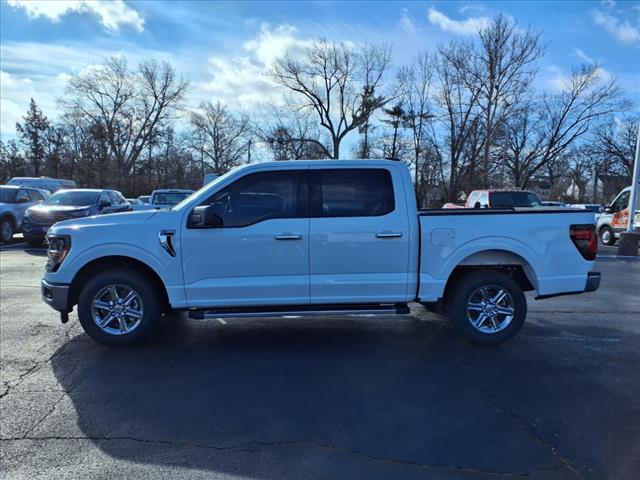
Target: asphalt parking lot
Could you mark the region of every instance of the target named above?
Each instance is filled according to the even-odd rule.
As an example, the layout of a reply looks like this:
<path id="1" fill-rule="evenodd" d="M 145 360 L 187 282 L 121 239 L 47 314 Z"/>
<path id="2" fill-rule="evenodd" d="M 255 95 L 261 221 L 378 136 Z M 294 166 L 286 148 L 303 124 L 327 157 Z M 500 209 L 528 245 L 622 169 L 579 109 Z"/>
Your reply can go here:
<path id="1" fill-rule="evenodd" d="M 415 306 L 412 316 L 379 318 L 232 320 L 223 322 L 189 320 L 178 315 L 167 318 L 153 342 L 137 348 L 106 348 L 84 336 L 74 314 L 66 326 L 40 301 L 39 280 L 45 260 L 43 250 L 24 250 L 19 241 L 0 250 L 0 454 L 3 479 L 66 478 L 249 478 L 270 480 L 306 478 L 551 479 L 640 479 L 640 261 L 614 259 L 615 249 L 603 249 L 596 269 L 604 274 L 598 293 L 530 302 L 529 319 L 519 336 L 501 347 L 476 347 L 457 337 L 447 322 Z"/>

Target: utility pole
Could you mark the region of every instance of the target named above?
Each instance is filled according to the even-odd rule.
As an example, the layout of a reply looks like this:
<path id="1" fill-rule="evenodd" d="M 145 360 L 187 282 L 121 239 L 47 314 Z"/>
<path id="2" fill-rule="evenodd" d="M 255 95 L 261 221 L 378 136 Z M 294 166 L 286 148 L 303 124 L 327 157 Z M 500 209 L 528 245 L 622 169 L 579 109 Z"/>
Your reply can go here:
<path id="1" fill-rule="evenodd" d="M 640 127 L 638 127 L 635 156 L 631 189 L 628 207 L 628 212 L 629 218 L 626 232 L 621 232 L 618 247 L 618 256 L 638 256 L 638 248 L 640 241 L 640 231 L 635 230 L 635 222 L 636 206 L 638 203 L 640 176 Z"/>
<path id="2" fill-rule="evenodd" d="M 640 148 L 640 124 L 637 133 L 637 138 L 634 164 L 630 198 L 629 203 L 629 220 L 627 230 L 627 232 L 634 232 L 635 228 L 635 211 L 638 204 L 638 197 L 640 194 L 639 190 L 640 176 L 639 160 L 640 154 L 639 152 Z"/>

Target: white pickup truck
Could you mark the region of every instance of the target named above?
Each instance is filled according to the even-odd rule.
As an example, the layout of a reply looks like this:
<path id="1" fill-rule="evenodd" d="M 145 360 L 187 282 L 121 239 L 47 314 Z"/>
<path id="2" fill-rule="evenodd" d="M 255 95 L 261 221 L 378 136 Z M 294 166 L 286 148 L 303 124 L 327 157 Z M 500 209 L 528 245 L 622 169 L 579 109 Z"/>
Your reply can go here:
<path id="1" fill-rule="evenodd" d="M 381 314 L 408 314 L 408 302 L 419 302 L 448 316 L 461 333 L 477 343 L 498 344 L 512 337 L 521 329 L 527 312 L 525 291 L 535 290 L 537 298 L 594 291 L 599 287 L 600 274 L 592 271 L 597 245 L 593 214 L 584 210 L 543 208 L 432 210 L 417 212 L 409 169 L 399 162 L 378 160 L 268 162 L 240 167 L 214 180 L 170 210 L 144 211 L 85 218 L 57 223 L 48 232 L 48 262 L 41 286 L 44 301 L 60 312 L 63 323 L 76 304 L 83 329 L 97 341 L 112 345 L 133 344 L 148 336 L 165 311 L 186 310 L 192 318 Z"/>

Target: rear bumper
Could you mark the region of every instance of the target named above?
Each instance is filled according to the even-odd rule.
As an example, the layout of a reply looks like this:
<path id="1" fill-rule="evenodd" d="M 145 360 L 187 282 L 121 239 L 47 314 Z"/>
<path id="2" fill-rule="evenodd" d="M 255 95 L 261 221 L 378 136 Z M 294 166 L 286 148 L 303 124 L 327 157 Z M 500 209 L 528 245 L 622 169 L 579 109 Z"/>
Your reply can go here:
<path id="1" fill-rule="evenodd" d="M 43 279 L 41 281 L 41 288 L 42 300 L 51 307 L 56 310 L 62 312 L 68 312 L 72 310 L 69 307 L 69 294 L 70 286 L 65 284 L 56 284 L 50 283 Z"/>
<path id="2" fill-rule="evenodd" d="M 595 291 L 599 288 L 601 279 L 601 272 L 587 272 L 587 278 L 584 289 L 579 291 L 563 292 L 545 295 L 539 295 L 535 297 L 536 300 L 545 299 L 560 296 L 571 295 L 575 295 L 587 292 L 591 292 Z"/>
<path id="3" fill-rule="evenodd" d="M 601 272 L 589 272 L 588 274 L 584 292 L 590 292 L 595 291 L 599 288 L 601 279 Z"/>

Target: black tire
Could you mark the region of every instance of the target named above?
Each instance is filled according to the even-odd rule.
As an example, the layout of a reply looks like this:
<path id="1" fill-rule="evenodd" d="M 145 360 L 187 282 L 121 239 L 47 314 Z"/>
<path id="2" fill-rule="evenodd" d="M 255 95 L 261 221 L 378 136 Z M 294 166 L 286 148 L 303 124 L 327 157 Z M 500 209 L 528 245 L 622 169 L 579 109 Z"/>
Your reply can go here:
<path id="1" fill-rule="evenodd" d="M 83 288 L 80 294 L 78 304 L 78 314 L 79 320 L 85 332 L 95 340 L 103 344 L 113 346 L 123 346 L 141 343 L 149 337 L 160 320 L 163 310 L 163 300 L 154 287 L 154 283 L 143 275 L 127 269 L 112 269 L 99 274 L 92 278 Z M 93 317 L 92 310 L 94 297 L 110 285 L 115 285 L 128 288 L 137 293 L 143 305 L 141 322 L 128 333 L 119 334 L 110 334 L 99 327 Z M 115 318 L 113 322 L 118 322 Z"/>
<path id="2" fill-rule="evenodd" d="M 26 241 L 29 246 L 33 248 L 40 248 L 44 246 L 44 240 L 40 238 L 27 238 Z"/>
<path id="3" fill-rule="evenodd" d="M 451 288 L 448 295 L 448 316 L 458 331 L 474 343 L 488 345 L 498 345 L 508 340 L 517 334 L 522 327 L 526 318 L 527 306 L 526 300 L 523 290 L 514 279 L 501 272 L 487 270 L 471 272 L 459 278 Z M 492 332 L 480 331 L 480 327 L 485 330 L 493 328 L 492 316 L 486 317 L 487 321 L 479 327 L 475 327 L 469 317 L 474 314 L 475 310 L 468 313 L 468 304 L 480 294 L 479 290 L 485 286 L 488 292 L 495 292 L 501 289 L 509 293 L 506 299 L 498 303 L 497 307 L 506 308 L 512 308 L 513 314 L 503 328 L 501 319 L 506 320 L 508 316 L 496 312 L 496 321 L 502 329 Z M 475 318 L 479 319 L 480 311 L 478 311 Z M 495 306 L 487 308 L 497 308 Z"/>
<path id="4" fill-rule="evenodd" d="M 605 245 L 611 246 L 615 244 L 616 240 L 614 232 L 609 226 L 603 226 L 599 231 L 599 239 L 602 244 Z"/>
<path id="5" fill-rule="evenodd" d="M 1 219 L 0 226 L 0 244 L 4 244 L 11 241 L 15 232 L 15 225 L 13 220 L 9 215 Z"/>

